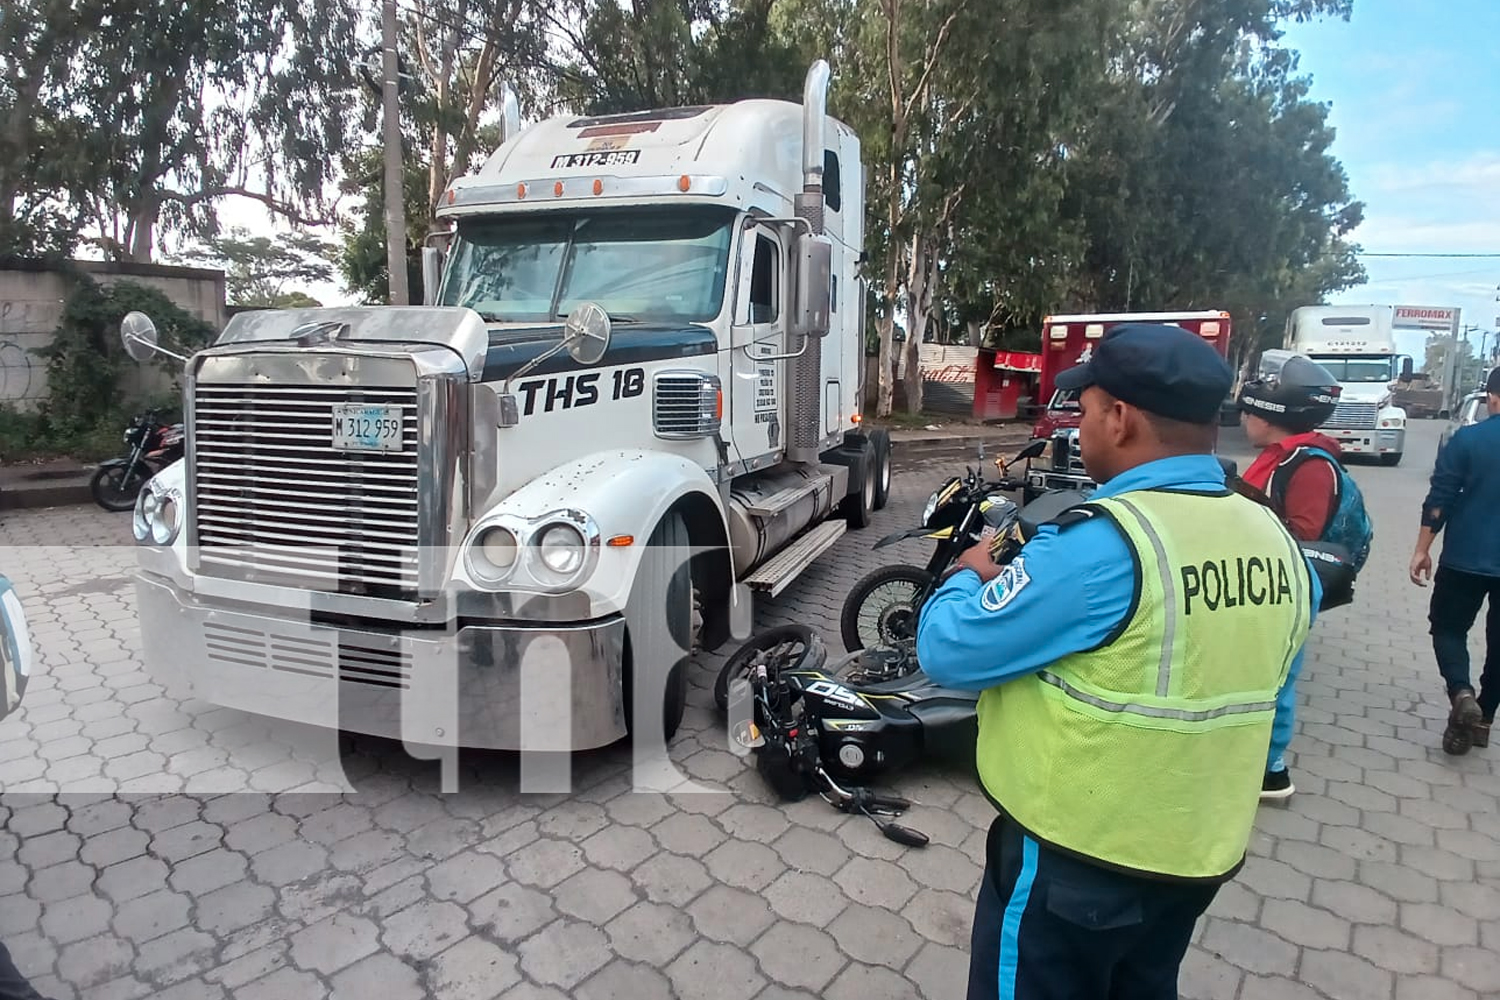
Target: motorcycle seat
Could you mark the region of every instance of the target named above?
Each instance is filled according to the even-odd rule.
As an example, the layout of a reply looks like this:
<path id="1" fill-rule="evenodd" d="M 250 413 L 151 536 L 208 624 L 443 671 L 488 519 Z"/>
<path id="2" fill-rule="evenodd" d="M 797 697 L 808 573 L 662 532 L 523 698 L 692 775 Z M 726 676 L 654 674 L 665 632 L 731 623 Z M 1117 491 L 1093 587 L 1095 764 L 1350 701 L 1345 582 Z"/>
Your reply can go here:
<path id="1" fill-rule="evenodd" d="M 883 695 L 900 694 L 937 686 L 933 680 L 918 668 L 910 674 L 891 680 L 861 685 L 857 688 L 861 693 Z"/>
<path id="2" fill-rule="evenodd" d="M 1075 490 L 1056 490 L 1044 493 L 1023 507 L 1020 512 L 1020 522 L 1023 538 L 1028 541 L 1035 536 L 1040 526 L 1073 507 L 1085 502 L 1090 498 L 1087 493 Z"/>

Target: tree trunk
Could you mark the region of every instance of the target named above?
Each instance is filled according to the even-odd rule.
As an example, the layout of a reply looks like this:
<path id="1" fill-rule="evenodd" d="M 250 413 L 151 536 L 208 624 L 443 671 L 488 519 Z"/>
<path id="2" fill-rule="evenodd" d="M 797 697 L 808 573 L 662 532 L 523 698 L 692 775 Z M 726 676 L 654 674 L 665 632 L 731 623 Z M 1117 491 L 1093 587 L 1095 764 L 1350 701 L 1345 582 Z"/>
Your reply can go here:
<path id="1" fill-rule="evenodd" d="M 453 71 L 454 45 L 448 29 L 444 28 L 440 35 L 441 54 L 439 62 L 439 77 L 436 83 L 438 114 L 433 133 L 429 171 L 429 228 L 436 228 L 436 210 L 449 181 L 447 162 L 448 134 L 446 127 L 447 108 Z"/>
<path id="2" fill-rule="evenodd" d="M 888 253 L 883 300 L 884 313 L 879 325 L 880 335 L 878 358 L 878 370 L 877 417 L 888 417 L 893 409 L 894 383 L 894 337 L 895 309 L 899 292 L 899 254 L 893 247 Z"/>
<path id="3" fill-rule="evenodd" d="M 153 260 L 154 244 L 154 228 L 159 215 L 160 203 L 154 199 L 148 199 L 142 203 L 136 213 L 131 216 L 127 227 L 125 259 L 130 262 L 139 263 L 149 263 Z"/>
<path id="4" fill-rule="evenodd" d="M 928 242 L 919 234 L 913 234 L 908 255 L 907 291 L 906 298 L 908 325 L 904 382 L 908 414 L 921 414 L 924 399 L 920 352 L 925 336 L 936 277 L 936 257 L 930 251 Z"/>
<path id="5" fill-rule="evenodd" d="M 966 321 L 967 337 L 967 344 L 971 347 L 978 348 L 982 345 L 983 335 L 983 325 L 980 320 L 971 319 Z"/>

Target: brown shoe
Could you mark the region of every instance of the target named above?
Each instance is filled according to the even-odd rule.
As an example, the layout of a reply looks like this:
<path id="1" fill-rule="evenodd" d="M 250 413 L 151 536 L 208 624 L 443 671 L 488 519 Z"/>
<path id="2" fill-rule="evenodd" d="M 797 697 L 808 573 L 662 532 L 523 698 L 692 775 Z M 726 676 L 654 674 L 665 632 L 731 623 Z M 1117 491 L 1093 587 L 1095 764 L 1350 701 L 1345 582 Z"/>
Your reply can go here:
<path id="1" fill-rule="evenodd" d="M 1473 692 L 1465 689 L 1452 697 L 1452 709 L 1443 735 L 1442 744 L 1445 753 L 1452 755 L 1465 755 L 1473 745 L 1476 727 L 1483 724 L 1483 716 Z"/>

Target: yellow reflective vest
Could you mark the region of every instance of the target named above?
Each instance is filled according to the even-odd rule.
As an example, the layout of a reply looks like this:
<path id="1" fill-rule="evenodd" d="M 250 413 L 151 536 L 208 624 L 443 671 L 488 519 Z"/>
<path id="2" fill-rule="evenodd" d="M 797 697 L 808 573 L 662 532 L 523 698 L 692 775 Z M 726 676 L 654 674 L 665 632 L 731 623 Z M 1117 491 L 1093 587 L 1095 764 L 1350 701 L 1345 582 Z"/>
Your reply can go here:
<path id="1" fill-rule="evenodd" d="M 1097 649 L 1067 656 L 1041 671 L 984 691 L 979 700 L 978 772 L 988 794 L 1014 821 L 1042 842 L 1130 872 L 1190 879 L 1220 879 L 1238 870 L 1247 849 L 1264 774 L 1277 694 L 1310 629 L 1310 572 L 1296 542 L 1270 510 L 1240 496 L 1144 490 L 1093 501 L 1088 506 L 1117 524 L 1132 551 L 1138 579 L 1134 606 L 1113 638 Z"/>

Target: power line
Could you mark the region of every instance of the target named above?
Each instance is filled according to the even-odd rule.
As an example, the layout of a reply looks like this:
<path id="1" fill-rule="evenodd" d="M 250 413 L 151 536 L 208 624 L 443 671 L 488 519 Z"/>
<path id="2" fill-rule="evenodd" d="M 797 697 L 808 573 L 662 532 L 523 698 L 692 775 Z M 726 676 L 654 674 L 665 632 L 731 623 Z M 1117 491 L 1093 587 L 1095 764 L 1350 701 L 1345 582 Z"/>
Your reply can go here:
<path id="1" fill-rule="evenodd" d="M 1354 255 L 1361 257 L 1392 258 L 1450 258 L 1473 259 L 1500 259 L 1500 253 L 1416 253 L 1412 252 L 1398 253 L 1381 253 L 1361 252 Z"/>

